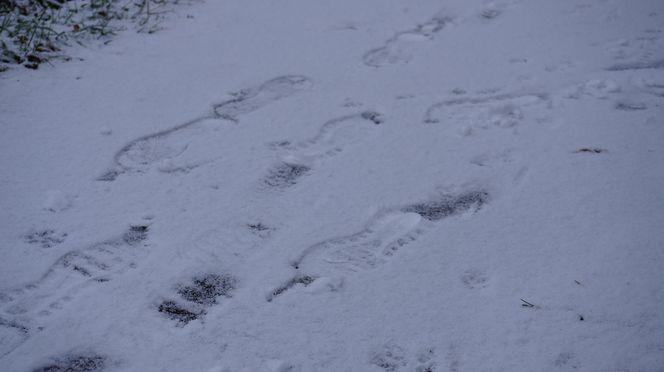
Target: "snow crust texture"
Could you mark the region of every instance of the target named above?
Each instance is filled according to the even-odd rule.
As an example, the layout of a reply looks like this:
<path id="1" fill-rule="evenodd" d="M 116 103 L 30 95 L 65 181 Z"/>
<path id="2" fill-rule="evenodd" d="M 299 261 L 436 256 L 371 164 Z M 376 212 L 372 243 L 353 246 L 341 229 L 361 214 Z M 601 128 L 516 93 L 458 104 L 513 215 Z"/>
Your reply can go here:
<path id="1" fill-rule="evenodd" d="M 0 74 L 0 337 L 0 371 L 148 371 L 277 372 L 339 371 L 386 372 L 537 371 L 664 372 L 664 192 L 664 4 L 655 0 L 500 0 L 406 0 L 250 2 L 230 0 L 198 2 L 177 9 L 159 32 L 149 35 L 123 33 L 103 48 L 71 48 L 72 61 L 30 71 L 12 70 Z"/>

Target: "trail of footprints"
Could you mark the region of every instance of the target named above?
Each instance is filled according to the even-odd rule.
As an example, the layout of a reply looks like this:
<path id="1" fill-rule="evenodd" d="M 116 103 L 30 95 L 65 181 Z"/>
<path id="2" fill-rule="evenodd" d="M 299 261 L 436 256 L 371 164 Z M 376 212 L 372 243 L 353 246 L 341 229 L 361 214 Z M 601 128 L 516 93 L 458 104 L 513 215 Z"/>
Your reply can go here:
<path id="1" fill-rule="evenodd" d="M 312 80 L 302 75 L 286 75 L 271 79 L 255 87 L 251 87 L 234 94 L 234 98 L 214 106 L 213 114 L 205 115 L 169 129 L 137 138 L 124 146 L 115 154 L 112 167 L 97 179 L 103 181 L 113 181 L 120 175 L 126 173 L 142 173 L 156 166 L 163 172 L 186 172 L 192 169 L 215 160 L 214 156 L 210 154 L 210 149 L 217 147 L 220 140 L 224 135 L 222 128 L 232 123 L 237 123 L 240 116 L 248 114 L 276 101 L 284 99 L 309 88 Z M 172 164 L 177 159 L 177 165 Z"/>
<path id="2" fill-rule="evenodd" d="M 470 211 L 479 211 L 489 200 L 489 193 L 483 190 L 473 190 L 450 195 L 444 195 L 434 200 L 381 211 L 356 233 L 325 240 L 306 248 L 292 262 L 294 277 L 274 289 L 266 299 L 270 301 L 298 285 L 307 286 L 322 277 L 339 277 L 374 268 L 386 262 L 403 247 L 414 241 L 441 220 Z M 126 145 L 115 154 L 112 166 L 99 180 L 112 181 L 124 173 L 143 173 L 157 166 L 163 172 L 185 171 L 215 159 L 207 152 L 223 134 L 219 128 L 239 121 L 240 117 L 309 88 L 312 80 L 302 75 L 285 75 L 235 93 L 233 98 L 213 106 L 213 112 L 172 128 L 138 138 Z M 24 287 L 0 293 L 0 359 L 29 337 L 31 329 L 19 322 L 30 319 L 30 315 L 45 316 L 61 307 L 63 301 L 87 284 L 107 281 L 134 266 L 148 232 L 148 226 L 131 226 L 122 237 L 70 252 L 60 257 L 40 279 Z M 346 147 L 358 141 L 386 119 L 372 110 L 335 118 L 323 124 L 318 134 L 312 138 L 295 145 L 286 142 L 279 144 L 280 162 L 271 169 L 261 182 L 269 188 L 282 188 L 293 185 L 319 162 L 340 152 Z M 434 104 L 425 112 L 424 123 L 466 123 L 473 129 L 487 129 L 491 127 L 512 128 L 524 121 L 523 108 L 543 105 L 549 102 L 548 94 L 535 92 L 516 94 L 493 94 L 449 99 Z M 190 282 L 176 285 L 175 294 L 157 304 L 157 311 L 182 326 L 205 315 L 208 309 L 224 298 L 230 298 L 238 280 L 230 274 L 207 273 L 191 278 Z M 409 62 L 418 43 L 434 39 L 453 19 L 446 16 L 436 15 L 426 22 L 408 30 L 398 32 L 381 46 L 365 53 L 362 60 L 367 66 L 376 67 Z M 415 362 L 409 361 L 402 346 L 388 343 L 371 355 L 368 362 L 389 372 L 414 365 L 419 372 L 434 371 L 433 349 L 419 354 Z M 77 354 L 55 359 L 35 371 L 65 370 L 78 371 L 102 370 L 107 362 L 106 356 Z M 664 62 L 658 58 L 633 62 L 620 62 L 606 68 L 610 73 L 636 70 L 662 70 Z M 66 236 L 50 230 L 30 232 L 25 237 L 26 242 L 47 248 L 62 243 Z M 620 90 L 605 82 L 591 82 L 567 98 L 578 99 L 580 95 L 613 94 Z M 462 284 L 470 289 L 486 288 L 488 278 L 482 270 L 470 269 L 461 276 Z M 650 79 L 634 83 L 643 92 L 659 97 L 664 96 L 664 81 Z M 640 103 L 617 102 L 614 109 L 626 111 L 639 111 L 647 108 Z M 488 21 L 500 15 L 500 11 L 486 9 L 479 15 Z M 165 161 L 179 158 L 180 167 L 163 166 Z M 264 233 L 263 226 L 256 225 L 254 230 Z"/>
<path id="3" fill-rule="evenodd" d="M 275 288 L 266 300 L 271 301 L 295 286 L 308 286 L 322 277 L 343 277 L 356 272 L 372 269 L 384 263 L 400 249 L 412 242 L 443 219 L 469 211 L 479 211 L 489 200 L 489 194 L 483 190 L 472 190 L 450 195 L 444 195 L 434 200 L 381 211 L 357 232 L 344 236 L 332 238 L 306 248 L 292 263 L 295 274 L 291 279 Z M 59 258 L 42 278 L 25 287 L 0 294 L 0 336 L 5 349 L 0 349 L 0 358 L 30 336 L 30 328 L 12 319 L 25 320 L 32 315 L 45 316 L 61 307 L 63 301 L 88 283 L 108 281 L 135 265 L 134 260 L 140 252 L 142 243 L 147 238 L 148 226 L 132 226 L 122 237 L 70 252 Z M 347 146 L 359 140 L 375 127 L 385 122 L 382 115 L 370 110 L 333 119 L 323 124 L 317 135 L 296 145 L 285 143 L 280 145 L 282 162 L 263 180 L 269 187 L 282 187 L 294 184 L 298 178 L 310 171 L 315 163 L 339 153 Z M 175 286 L 176 295 L 160 301 L 157 311 L 182 326 L 205 315 L 208 309 L 223 298 L 230 298 L 238 280 L 229 274 L 209 273 L 192 278 L 191 282 Z M 548 99 L 546 94 L 532 93 L 528 94 L 498 94 L 450 99 L 431 105 L 425 116 L 425 123 L 440 123 L 447 114 L 457 115 L 463 111 L 473 112 L 488 108 L 496 125 L 502 127 L 512 127 L 524 117 L 513 113 L 523 106 L 544 104 Z M 237 120 L 238 116 L 256 109 L 279 97 L 285 97 L 298 89 L 283 82 L 294 79 L 290 77 L 273 79 L 259 87 L 240 94 L 237 98 L 214 107 L 218 116 L 224 120 Z M 182 127 L 133 142 L 116 157 L 125 171 L 141 169 L 123 161 L 148 142 L 165 140 L 171 135 L 184 135 L 189 128 Z M 396 356 L 398 349 L 373 356 L 372 363 L 388 371 L 397 370 L 406 364 Z M 619 90 L 609 82 L 592 82 L 568 98 L 577 99 L 581 95 L 612 94 Z M 25 235 L 28 243 L 45 245 L 58 244 L 64 238 L 49 229 Z M 488 284 L 486 276 L 482 271 L 468 270 L 461 278 L 463 285 L 470 289 L 483 288 Z M 649 80 L 641 83 L 642 88 L 659 94 L 660 83 Z M 84 363 L 88 361 L 77 358 L 58 360 L 59 365 Z M 257 224 L 250 229 L 263 233 L 267 228 L 261 224 Z M 425 363 L 419 371 L 434 370 Z M 195 129 L 195 123 L 191 123 L 191 130 Z"/>
<path id="4" fill-rule="evenodd" d="M 400 249 L 415 240 L 429 229 L 437 222 L 449 217 L 469 211 L 477 211 L 489 201 L 489 194 L 481 189 L 452 195 L 444 195 L 430 202 L 414 204 L 381 212 L 372 218 L 362 230 L 346 236 L 332 238 L 308 247 L 291 264 L 297 274 L 284 284 L 276 287 L 267 297 L 268 302 L 299 284 L 306 286 L 312 283 L 319 277 L 333 277 L 344 276 L 357 272 L 374 268 L 384 263 Z"/>
<path id="5" fill-rule="evenodd" d="M 41 278 L 23 287 L 0 293 L 0 309 L 3 315 L 0 319 L 0 326 L 3 348 L 0 355 L 5 355 L 26 340 L 32 330 L 11 318 L 31 323 L 35 316 L 44 317 L 59 309 L 78 291 L 91 283 L 102 283 L 110 280 L 128 269 L 136 266 L 135 260 L 141 253 L 141 246 L 147 237 L 148 225 L 132 226 L 122 237 L 99 243 L 83 249 L 71 251 L 60 257 Z M 211 131 L 225 121 L 237 122 L 240 116 L 256 110 L 270 103 L 294 94 L 309 87 L 310 80 L 302 76 L 283 76 L 268 81 L 257 87 L 243 90 L 230 100 L 214 106 L 214 115 L 196 119 L 171 129 L 136 139 L 124 147 L 116 154 L 113 167 L 99 180 L 111 181 L 121 174 L 129 172 L 144 172 L 163 160 L 182 156 L 188 149 L 199 146 L 204 150 L 207 146 L 201 142 L 205 138 L 209 139 Z M 284 146 L 284 159 L 309 164 L 303 165 L 283 163 L 287 168 L 286 172 L 276 167 L 275 174 L 280 174 L 265 183 L 271 186 L 281 186 L 291 183 L 298 176 L 311 169 L 311 165 L 316 161 L 340 152 L 343 146 L 358 140 L 367 129 L 383 122 L 383 117 L 376 112 L 367 111 L 345 116 L 325 122 L 316 136 L 295 146 Z M 217 303 L 220 298 L 229 298 L 236 284 L 235 277 L 225 274 L 209 273 L 191 279 L 191 283 L 178 285 L 176 289 L 177 296 L 165 299 L 158 305 L 157 311 L 183 325 L 204 316 L 208 308 Z M 51 230 L 32 231 L 24 236 L 27 243 L 48 247 L 62 243 L 66 236 Z M 74 370 L 80 365 L 97 365 L 83 357 L 64 358 L 48 368 L 66 365 Z M 250 226 L 260 233 L 265 234 L 263 225 Z"/>

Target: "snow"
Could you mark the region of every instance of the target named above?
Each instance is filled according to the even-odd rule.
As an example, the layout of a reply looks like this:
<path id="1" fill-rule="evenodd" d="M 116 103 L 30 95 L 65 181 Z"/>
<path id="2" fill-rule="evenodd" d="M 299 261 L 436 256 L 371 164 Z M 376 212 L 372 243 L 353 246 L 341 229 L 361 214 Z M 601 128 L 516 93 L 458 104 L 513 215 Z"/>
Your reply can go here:
<path id="1" fill-rule="evenodd" d="M 546 1 L 404 0 L 251 2 L 228 0 L 202 2 L 178 9 L 155 35 L 123 33 L 108 46 L 70 49 L 76 58 L 32 71 L 13 69 L 0 75 L 0 251 L 0 370 L 23 371 L 56 366 L 75 370 L 152 371 L 664 371 L 664 157 L 661 150 L 664 137 L 664 2 L 653 0 Z"/>

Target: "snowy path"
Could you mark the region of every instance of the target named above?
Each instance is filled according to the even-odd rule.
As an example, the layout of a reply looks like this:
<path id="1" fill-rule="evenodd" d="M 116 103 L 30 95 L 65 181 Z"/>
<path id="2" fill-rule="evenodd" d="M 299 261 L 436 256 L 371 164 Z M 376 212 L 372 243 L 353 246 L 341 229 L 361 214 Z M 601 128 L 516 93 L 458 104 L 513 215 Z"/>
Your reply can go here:
<path id="1" fill-rule="evenodd" d="M 0 180 L 0 371 L 147 371 L 663 371 L 664 357 L 664 74 L 664 4 L 654 0 L 545 1 L 339 1 L 331 3 L 304 1 L 253 4 L 232 0 L 201 3 L 181 8 L 156 35 L 124 34 L 105 48 L 73 49 L 83 59 L 31 71 L 9 71 L 0 76 L 1 175 Z"/>

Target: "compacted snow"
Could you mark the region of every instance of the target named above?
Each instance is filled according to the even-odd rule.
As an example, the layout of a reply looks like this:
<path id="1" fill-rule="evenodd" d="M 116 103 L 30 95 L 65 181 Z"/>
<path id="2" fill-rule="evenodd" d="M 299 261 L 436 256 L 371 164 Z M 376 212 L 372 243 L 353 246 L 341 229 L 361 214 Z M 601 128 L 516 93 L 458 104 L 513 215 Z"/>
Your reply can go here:
<path id="1" fill-rule="evenodd" d="M 572 371 L 664 371 L 664 3 L 660 0 L 512 0 L 490 2 L 471 0 L 402 0 L 272 1 L 216 0 L 180 7 L 154 36 L 125 33 L 108 46 L 71 49 L 76 59 L 31 71 L 16 69 L 0 74 L 0 371 Z"/>

